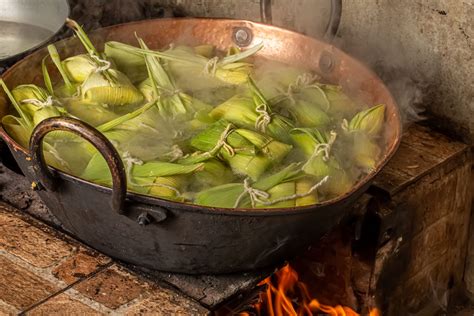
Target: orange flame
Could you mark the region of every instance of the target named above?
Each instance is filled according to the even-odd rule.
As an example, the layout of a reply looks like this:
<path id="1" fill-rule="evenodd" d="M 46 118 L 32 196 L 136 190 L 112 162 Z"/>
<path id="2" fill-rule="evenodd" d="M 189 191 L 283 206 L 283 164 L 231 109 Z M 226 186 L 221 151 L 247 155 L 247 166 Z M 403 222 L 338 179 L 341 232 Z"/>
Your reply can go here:
<path id="1" fill-rule="evenodd" d="M 306 316 L 317 315 L 318 312 L 330 316 L 361 316 L 351 308 L 338 305 L 334 307 L 322 304 L 317 300 L 311 297 L 307 288 L 303 282 L 299 281 L 297 272 L 288 265 L 285 265 L 282 269 L 275 273 L 276 282 L 272 282 L 271 276 L 259 283 L 259 286 L 266 286 L 266 291 L 260 293 L 258 302 L 253 306 L 257 314 L 261 316 L 265 315 L 274 316 Z M 368 316 L 380 316 L 378 309 L 372 309 Z M 240 316 L 249 316 L 249 313 L 241 313 Z"/>

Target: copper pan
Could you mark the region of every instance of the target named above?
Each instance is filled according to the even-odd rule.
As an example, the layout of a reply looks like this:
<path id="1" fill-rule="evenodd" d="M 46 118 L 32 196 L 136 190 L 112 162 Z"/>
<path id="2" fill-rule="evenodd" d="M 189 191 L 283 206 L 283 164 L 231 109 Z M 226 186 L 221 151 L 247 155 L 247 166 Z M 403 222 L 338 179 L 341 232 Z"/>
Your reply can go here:
<path id="1" fill-rule="evenodd" d="M 135 32 L 147 42 L 151 48 L 163 48 L 172 43 L 200 44 L 211 43 L 223 50 L 236 44 L 244 48 L 262 42 L 266 45 L 258 54 L 262 57 L 314 70 L 330 82 L 340 84 L 344 90 L 371 105 L 381 103 L 386 105 L 386 131 L 384 135 L 385 145 L 382 157 L 375 169 L 346 194 L 318 205 L 295 208 L 259 210 L 245 209 L 221 209 L 189 205 L 131 193 L 127 193 L 123 166 L 114 149 L 102 135 L 87 125 L 68 119 L 50 119 L 39 125 L 33 134 L 29 150 L 22 148 L 0 127 L 0 136 L 5 140 L 27 178 L 41 185 L 40 195 L 52 212 L 78 238 L 101 251 L 123 260 L 156 269 L 189 273 L 222 273 L 254 269 L 270 265 L 288 258 L 307 246 L 338 223 L 349 210 L 352 203 L 367 189 L 374 177 L 394 154 L 400 142 L 401 124 L 398 108 L 392 96 L 381 80 L 364 65 L 330 44 L 273 26 L 238 20 L 214 19 L 160 19 L 119 25 L 99 30 L 89 34 L 99 50 L 106 41 L 114 40 L 136 45 Z M 48 132 L 59 129 L 69 130 L 86 138 L 98 147 L 111 167 L 114 183 L 113 189 L 103 187 L 46 167 L 41 154 L 41 140 Z M 3 77 L 9 87 L 25 83 L 42 85 L 41 60 L 48 53 L 43 49 L 32 54 L 9 69 Z M 67 39 L 56 44 L 63 58 L 83 52 L 77 39 Z M 7 102 L 3 102 L 0 108 L 1 117 L 8 112 Z M 57 76 L 52 66 L 50 71 Z"/>

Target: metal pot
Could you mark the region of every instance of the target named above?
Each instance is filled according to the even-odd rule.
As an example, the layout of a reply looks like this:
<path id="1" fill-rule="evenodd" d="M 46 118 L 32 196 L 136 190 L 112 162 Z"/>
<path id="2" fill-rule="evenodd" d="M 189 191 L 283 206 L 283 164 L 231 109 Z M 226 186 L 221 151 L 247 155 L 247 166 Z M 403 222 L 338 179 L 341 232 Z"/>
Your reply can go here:
<path id="1" fill-rule="evenodd" d="M 54 38 L 63 26 L 65 20 L 69 14 L 70 8 L 67 0 L 31 0 L 27 1 L 9 0 L 2 0 L 0 3 L 0 41 L 2 44 L 0 48 L 0 65 L 6 67 L 32 51 L 44 45 Z"/>
<path id="2" fill-rule="evenodd" d="M 195 206 L 126 192 L 125 171 L 119 156 L 109 141 L 92 127 L 72 119 L 52 118 L 38 125 L 31 138 L 29 151 L 21 147 L 0 127 L 0 135 L 8 145 L 25 175 L 40 188 L 39 194 L 51 211 L 72 234 L 93 247 L 115 258 L 154 269 L 194 274 L 207 273 L 225 273 L 255 269 L 277 263 L 298 253 L 338 223 L 349 210 L 351 205 L 368 187 L 375 176 L 395 152 L 400 142 L 401 126 L 399 113 L 394 100 L 380 79 L 363 65 L 335 47 L 318 40 L 272 26 L 238 20 L 210 19 L 159 19 L 114 26 L 91 33 L 91 39 L 100 50 L 105 41 L 114 40 L 134 44 L 136 31 L 152 48 L 162 48 L 174 42 L 191 39 L 195 43 L 211 43 L 223 50 L 231 45 L 251 45 L 264 41 L 265 47 L 259 54 L 266 58 L 312 69 L 328 80 L 340 84 L 354 95 L 362 98 L 369 104 L 386 103 L 386 119 L 385 148 L 378 166 L 348 193 L 335 199 L 317 205 L 297 208 L 259 210 L 247 209 L 224 209 Z M 42 157 L 41 142 L 45 134 L 55 130 L 68 130 L 80 135 L 94 144 L 105 157 L 113 177 L 113 189 L 103 187 L 47 167 Z M 48 53 L 43 49 L 29 56 L 8 70 L 3 78 L 10 87 L 23 83 L 42 84 L 41 59 Z M 75 38 L 57 43 L 61 56 L 65 57 L 83 51 Z"/>

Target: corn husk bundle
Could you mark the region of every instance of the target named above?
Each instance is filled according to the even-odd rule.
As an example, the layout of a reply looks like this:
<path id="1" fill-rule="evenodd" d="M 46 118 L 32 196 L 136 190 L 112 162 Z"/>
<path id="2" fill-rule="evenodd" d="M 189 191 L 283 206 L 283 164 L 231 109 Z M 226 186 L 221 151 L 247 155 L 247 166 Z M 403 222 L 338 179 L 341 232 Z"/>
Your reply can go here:
<path id="1" fill-rule="evenodd" d="M 249 85 L 253 94 L 253 97 L 242 95 L 236 95 L 222 104 L 213 109 L 209 116 L 215 119 L 224 119 L 231 122 L 236 125 L 266 133 L 275 138 L 282 141 L 289 141 L 289 131 L 293 128 L 293 124 L 286 118 L 271 111 L 270 105 L 256 85 L 256 84 L 249 76 Z"/>
<path id="2" fill-rule="evenodd" d="M 202 55 L 198 54 L 192 49 L 182 46 L 174 47 L 164 52 L 138 48 L 133 46 L 117 42 L 108 42 L 106 45 L 111 48 L 152 56 L 155 56 L 167 61 L 170 69 L 185 90 L 189 88 L 196 89 L 214 87 L 219 85 L 219 81 L 225 84 L 239 85 L 246 82 L 249 75 L 253 67 L 253 64 L 240 61 L 254 54 L 264 47 L 262 44 L 254 46 L 246 51 L 220 59 L 219 57 L 208 58 Z"/>
<path id="3" fill-rule="evenodd" d="M 226 208 L 248 208 L 252 207 L 259 208 L 292 207 L 310 205 L 318 202 L 316 189 L 324 183 L 327 179 L 317 183 L 306 177 L 301 171 L 301 166 L 297 164 L 291 164 L 281 170 L 257 181 L 252 183 L 246 179 L 241 183 L 231 183 L 218 186 L 212 188 L 201 192 L 196 196 L 195 202 L 200 205 L 221 207 Z"/>
<path id="4" fill-rule="evenodd" d="M 370 108 L 357 104 L 338 86 L 322 82 L 319 77 L 305 70 L 274 62 L 254 60 L 253 56 L 263 47 L 259 44 L 245 51 L 233 46 L 220 53 L 214 46 L 205 44 L 193 47 L 172 45 L 164 50 L 151 50 L 143 40 L 137 36 L 138 47 L 116 42 L 106 43 L 104 52 L 99 52 L 78 24 L 70 20 L 68 22 L 87 52 L 62 60 L 54 45 L 48 46 L 49 55 L 44 58 L 41 65 L 45 87 L 26 83 L 10 90 L 0 81 L 15 111 L 1 119 L 3 128 L 26 148 L 33 128 L 46 118 L 57 116 L 75 117 L 88 123 L 105 135 L 121 155 L 126 171 L 129 191 L 175 201 L 216 207 L 237 208 L 286 208 L 316 204 L 348 192 L 356 182 L 373 169 L 380 159 L 385 107 L 381 105 Z M 111 186 L 110 173 L 104 159 L 91 144 L 70 133 L 60 131 L 49 134 L 44 141 L 44 152 L 48 165 L 103 185 Z M 59 80 L 54 81 L 49 73 L 51 63 L 59 70 Z"/>
<path id="5" fill-rule="evenodd" d="M 336 85 L 323 84 L 318 82 L 318 77 L 308 73 L 302 73 L 296 77 L 295 81 L 284 87 L 276 87 L 275 90 L 280 90 L 280 96 L 276 96 L 273 100 L 281 107 L 288 111 L 301 126 L 308 127 L 324 128 L 331 123 L 331 118 L 340 119 L 343 115 L 352 114 L 356 107 L 354 102 L 343 92 L 341 87 Z"/>
<path id="6" fill-rule="evenodd" d="M 385 105 L 377 105 L 366 110 L 359 112 L 352 118 L 350 122 L 344 121 L 343 124 L 343 128 L 349 135 L 352 139 L 353 143 L 352 147 L 353 159 L 358 166 L 363 168 L 367 171 L 370 171 L 374 169 L 381 154 L 381 149 L 377 142 L 377 138 L 379 137 L 383 127 L 384 121 Z"/>
<path id="7" fill-rule="evenodd" d="M 83 79 L 81 87 L 81 94 L 82 98 L 92 102 L 106 104 L 112 106 L 122 106 L 128 104 L 134 104 L 139 103 L 143 100 L 143 96 L 136 88 L 125 74 L 115 69 L 111 68 L 111 63 L 105 59 L 105 55 L 99 54 L 79 24 L 71 20 L 67 20 L 67 25 L 72 28 L 76 35 L 80 40 L 88 53 L 87 62 L 82 58 L 84 62 L 70 63 L 64 63 L 69 66 L 66 71 L 59 71 L 62 73 L 82 73 L 87 75 L 84 80 L 84 76 L 75 79 Z M 95 63 L 95 69 L 91 71 L 90 62 Z"/>
<path id="8" fill-rule="evenodd" d="M 338 159 L 331 153 L 332 147 L 336 139 L 337 135 L 334 131 L 328 135 L 316 129 L 304 128 L 296 128 L 291 132 L 291 136 L 297 146 L 301 149 L 305 156 L 306 161 L 302 167 L 303 171 L 319 180 L 329 176 L 329 180 L 319 189 L 330 195 L 335 196 L 345 193 L 353 186 L 353 181 L 347 173 L 341 166 Z"/>
<path id="9" fill-rule="evenodd" d="M 128 186 L 132 191 L 145 194 L 150 193 L 156 196 L 175 200 L 179 200 L 181 196 L 180 190 L 187 184 L 186 178 L 180 176 L 191 174 L 203 168 L 203 164 L 184 165 L 180 164 L 158 161 L 144 162 L 129 155 L 129 153 L 124 153 L 123 158 L 127 173 L 128 181 Z M 105 185 L 112 185 L 111 175 L 105 160 L 100 153 L 96 153 L 90 161 L 81 176 L 84 179 Z"/>
<path id="10" fill-rule="evenodd" d="M 176 86 L 172 77 L 168 75 L 168 74 L 156 56 L 146 55 L 144 56 L 147 70 L 149 74 L 149 82 L 146 86 L 150 87 L 153 91 L 150 93 L 145 93 L 154 99 L 159 98 L 160 102 L 156 104 L 164 117 L 169 117 L 172 119 L 183 119 L 182 115 L 188 117 L 198 111 L 209 111 L 211 107 L 200 101 L 195 99 L 179 90 Z M 147 46 L 142 39 L 138 38 L 139 43 L 142 48 L 148 50 Z"/>
<path id="11" fill-rule="evenodd" d="M 292 146 L 275 140 L 268 136 L 246 129 L 237 129 L 227 121 L 221 120 L 212 125 L 207 129 L 193 138 L 189 144 L 203 153 L 191 158 L 208 157 L 212 157 L 219 156 L 229 164 L 235 174 L 247 176 L 255 180 L 259 178 L 268 168 L 281 162 L 286 155 L 290 152 Z"/>

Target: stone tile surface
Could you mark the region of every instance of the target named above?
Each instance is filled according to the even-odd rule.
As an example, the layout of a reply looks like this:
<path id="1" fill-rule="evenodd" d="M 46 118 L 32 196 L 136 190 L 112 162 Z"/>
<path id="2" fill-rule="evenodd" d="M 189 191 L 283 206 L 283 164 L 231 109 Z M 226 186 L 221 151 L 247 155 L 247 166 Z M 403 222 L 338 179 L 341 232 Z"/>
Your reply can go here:
<path id="1" fill-rule="evenodd" d="M 187 299 L 175 292 L 162 288 L 158 288 L 151 293 L 151 296 L 137 304 L 131 306 L 122 312 L 123 314 L 128 316 L 137 315 L 208 315 L 208 311 L 200 305 Z"/>
<path id="2" fill-rule="evenodd" d="M 112 309 L 116 309 L 125 304 L 140 297 L 148 296 L 152 288 L 150 284 L 145 281 L 140 279 L 124 269 L 116 265 L 114 265 L 91 278 L 72 287 L 77 291 L 87 297 Z"/>
<path id="3" fill-rule="evenodd" d="M 74 246 L 45 232 L 38 228 L 33 226 L 22 219 L 9 213 L 0 211 L 0 250 L 7 252 L 20 258 L 26 262 L 38 268 L 45 268 L 54 265 L 74 252 L 75 248 Z"/>
<path id="4" fill-rule="evenodd" d="M 12 306 L 7 304 L 0 299 L 0 315 L 17 315 L 19 311 L 19 310 Z"/>
<path id="5" fill-rule="evenodd" d="M 1 255 L 0 256 L 0 299 L 6 303 L 13 306 L 18 309 L 24 309 L 35 303 L 46 298 L 50 295 L 61 289 L 58 286 L 42 278 L 25 268 L 20 266 Z"/>
<path id="6" fill-rule="evenodd" d="M 52 270 L 52 274 L 57 278 L 63 281 L 68 284 L 71 284 L 77 281 L 86 277 L 111 261 L 111 259 L 97 252 L 81 247 L 77 253 L 67 259 L 59 265 Z"/>
<path id="7" fill-rule="evenodd" d="M 152 315 L 204 315 L 208 311 L 199 304 L 174 290 L 160 286 L 157 282 L 147 279 L 115 263 L 108 257 L 88 248 L 77 241 L 7 206 L 0 203 L 0 315 L 15 315 L 23 311 L 29 315 L 98 315 L 111 313 L 133 315 L 147 314 Z"/>
<path id="8" fill-rule="evenodd" d="M 30 311 L 26 313 L 26 315 L 35 316 L 59 316 L 63 315 L 74 316 L 80 316 L 85 315 L 92 316 L 101 315 L 103 314 L 94 309 L 79 301 L 72 298 L 66 294 L 60 294 L 50 299 L 44 303 L 36 307 Z"/>

